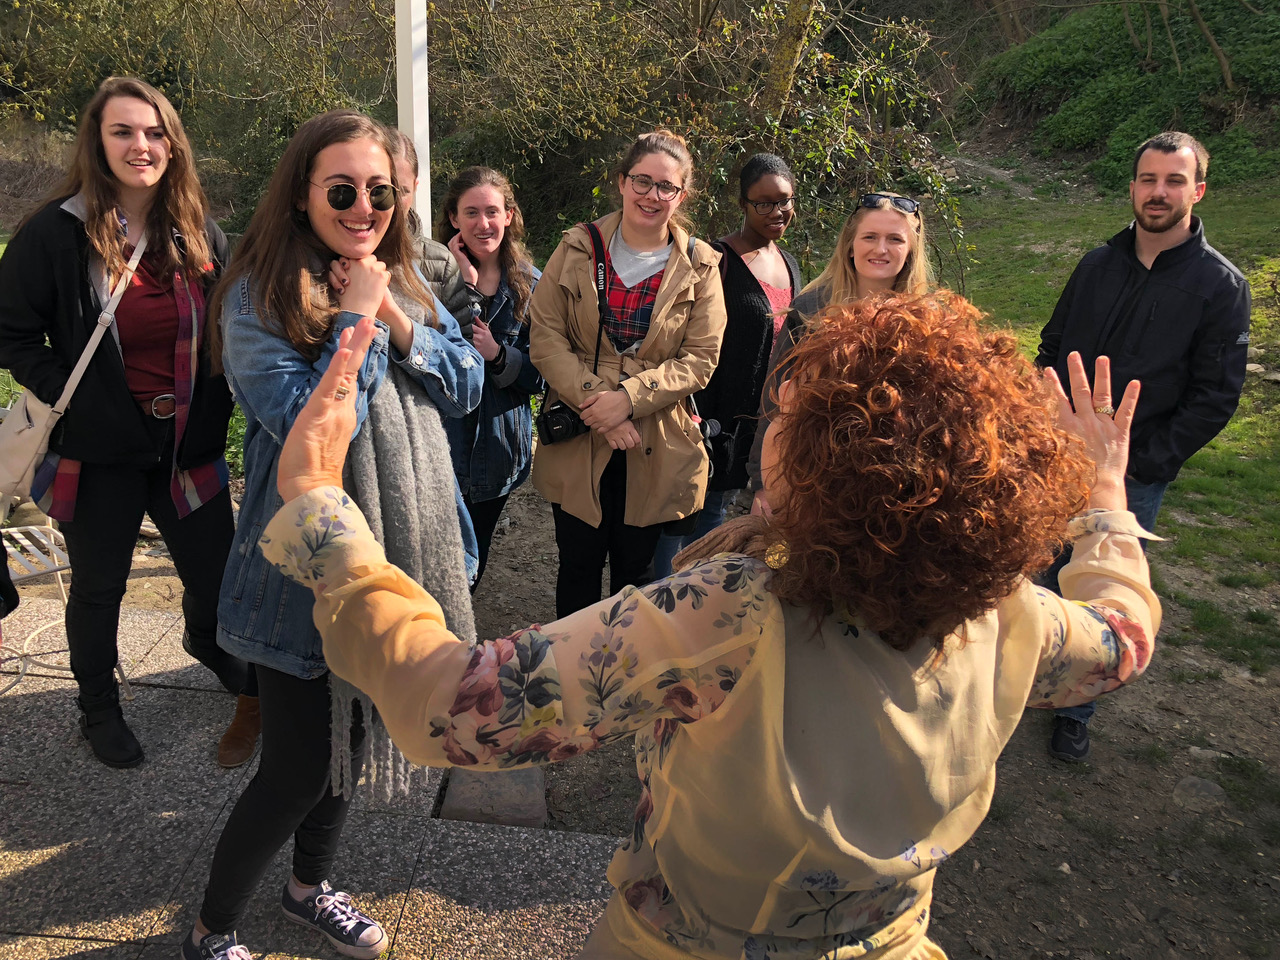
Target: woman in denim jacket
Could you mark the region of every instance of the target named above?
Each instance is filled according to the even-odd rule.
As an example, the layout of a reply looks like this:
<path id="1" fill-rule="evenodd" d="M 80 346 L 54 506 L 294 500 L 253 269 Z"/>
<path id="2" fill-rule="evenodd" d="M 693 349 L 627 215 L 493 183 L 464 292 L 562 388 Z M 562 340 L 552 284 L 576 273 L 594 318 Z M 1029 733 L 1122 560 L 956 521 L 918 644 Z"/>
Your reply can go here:
<path id="1" fill-rule="evenodd" d="M 470 331 L 469 339 L 485 361 L 484 386 L 479 405 L 470 415 L 444 423 L 451 447 L 454 470 L 477 536 L 479 559 L 476 586 L 485 568 L 492 536 L 509 494 L 529 477 L 532 459 L 531 396 L 543 389 L 544 382 L 529 359 L 528 303 L 540 275 L 523 244 L 524 224 L 508 178 L 488 167 L 474 166 L 462 170 L 449 186 L 437 225 L 437 238 L 452 250 L 470 295 L 469 314 L 462 322 Z"/>
<path id="2" fill-rule="evenodd" d="M 344 955 L 371 958 L 387 948 L 385 931 L 328 882 L 351 795 L 348 787 L 358 780 L 377 728 L 329 674 L 312 617 L 313 597 L 268 565 L 257 546 L 262 528 L 280 506 L 276 478 L 282 442 L 349 331 L 365 316 L 376 318 L 378 332 L 355 385 L 358 422 L 347 467 L 350 490 L 382 516 L 384 541 L 413 560 L 445 571 L 434 576 L 462 597 L 470 614 L 458 521 L 470 533 L 464 509 L 441 506 L 439 483 L 455 487 L 444 460 L 422 446 L 422 437 L 447 445 L 437 414 L 463 416 L 479 401 L 483 363 L 415 270 L 416 252 L 397 198 L 391 141 L 383 127 L 362 114 L 344 109 L 304 122 L 290 142 L 240 245 L 236 264 L 214 293 L 211 311 L 220 311 L 223 362 L 230 388 L 246 414 L 244 498 L 219 605 L 219 644 L 256 665 L 264 733 L 260 768 L 231 813 L 214 854 L 209 883 L 192 935 L 182 943 L 186 960 L 228 960 L 248 954 L 236 941 L 234 927 L 277 850 L 294 836 L 293 871 L 281 898 L 287 917 L 321 932 Z M 408 514 L 429 518 L 422 524 L 405 521 Z"/>

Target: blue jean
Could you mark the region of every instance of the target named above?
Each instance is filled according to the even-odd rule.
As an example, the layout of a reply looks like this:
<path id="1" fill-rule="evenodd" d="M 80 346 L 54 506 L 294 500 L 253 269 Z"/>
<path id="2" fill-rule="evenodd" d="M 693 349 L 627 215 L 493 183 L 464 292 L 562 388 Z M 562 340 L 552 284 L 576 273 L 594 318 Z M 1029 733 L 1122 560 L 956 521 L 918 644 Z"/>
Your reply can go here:
<path id="1" fill-rule="evenodd" d="M 697 516 L 694 529 L 691 533 L 681 536 L 663 534 L 659 539 L 654 558 L 654 579 L 661 579 L 671 575 L 673 558 L 682 549 L 708 533 L 724 522 L 726 508 L 725 499 L 729 491 L 718 491 L 708 490 L 705 495 L 704 506 Z"/>
<path id="2" fill-rule="evenodd" d="M 1126 476 L 1125 483 L 1129 509 L 1144 529 L 1154 532 L 1155 523 L 1168 482 L 1142 483 Z M 1075 706 L 1058 708 L 1054 714 L 1071 718 L 1087 724 L 1096 711 L 1096 700 Z M 1042 584 L 1058 593 L 1057 573 L 1070 559 L 1071 551 L 1068 545 L 1041 579 Z M 1141 545 L 1145 554 L 1147 541 L 1142 539 Z"/>

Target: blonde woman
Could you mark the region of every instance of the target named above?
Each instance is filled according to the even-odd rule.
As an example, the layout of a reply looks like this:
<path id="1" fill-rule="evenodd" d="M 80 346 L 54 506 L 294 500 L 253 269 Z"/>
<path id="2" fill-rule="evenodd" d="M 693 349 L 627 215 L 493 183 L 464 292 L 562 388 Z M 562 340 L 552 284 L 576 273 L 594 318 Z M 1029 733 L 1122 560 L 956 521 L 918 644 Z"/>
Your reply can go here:
<path id="1" fill-rule="evenodd" d="M 803 288 L 793 302 L 780 332 L 776 338 L 768 369 L 775 371 L 783 357 L 795 346 L 810 320 L 829 305 L 852 303 L 866 297 L 891 292 L 925 294 L 935 287 L 927 251 L 926 228 L 918 200 L 883 190 L 861 195 L 841 230 L 830 261 L 820 275 Z M 774 410 L 772 393 L 783 378 L 775 373 L 767 380 L 761 400 L 760 422 L 748 464 L 750 487 L 754 492 L 752 513 L 769 515 L 770 509 L 763 492 L 760 471 L 761 442 Z"/>

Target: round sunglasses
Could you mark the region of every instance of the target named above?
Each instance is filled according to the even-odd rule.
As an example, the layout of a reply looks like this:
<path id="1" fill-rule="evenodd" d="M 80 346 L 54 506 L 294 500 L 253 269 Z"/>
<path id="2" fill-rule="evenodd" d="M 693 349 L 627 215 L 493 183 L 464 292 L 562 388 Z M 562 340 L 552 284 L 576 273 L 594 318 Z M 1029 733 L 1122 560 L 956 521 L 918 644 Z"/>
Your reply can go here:
<path id="1" fill-rule="evenodd" d="M 878 209 L 883 201 L 887 201 L 895 208 L 907 214 L 916 214 L 920 205 L 916 200 L 906 197 L 877 193 L 868 193 L 860 196 L 857 201 L 856 207 Z"/>
<path id="2" fill-rule="evenodd" d="M 397 195 L 394 186 L 389 183 L 379 183 L 367 188 L 358 188 L 352 183 L 337 183 L 326 187 L 326 201 L 334 211 L 345 211 L 353 206 L 361 193 L 367 193 L 371 207 L 379 211 L 388 211 L 396 205 Z M 324 187 L 312 181 L 307 181 L 314 186 Z"/>

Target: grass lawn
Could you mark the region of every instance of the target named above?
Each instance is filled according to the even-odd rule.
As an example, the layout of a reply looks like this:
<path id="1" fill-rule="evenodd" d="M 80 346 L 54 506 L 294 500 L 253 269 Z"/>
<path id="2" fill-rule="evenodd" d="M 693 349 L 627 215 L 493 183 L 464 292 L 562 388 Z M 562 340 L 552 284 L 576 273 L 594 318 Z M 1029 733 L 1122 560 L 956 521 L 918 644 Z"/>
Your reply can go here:
<path id="1" fill-rule="evenodd" d="M 1250 375 L 1237 414 L 1221 435 L 1189 461 L 1166 495 L 1157 532 L 1169 541 L 1152 547 L 1157 586 L 1182 614 L 1188 629 L 1166 635 L 1171 642 L 1196 641 L 1259 672 L 1280 663 L 1280 630 L 1276 625 L 1280 589 L 1280 384 Z M 965 279 L 966 294 L 998 324 L 1014 331 L 1028 354 L 1034 354 L 1040 328 L 1050 315 L 1065 282 L 1080 256 L 1121 229 L 1132 218 L 1127 198 L 1053 200 L 980 195 L 964 200 L 962 213 L 975 260 Z M 1210 243 L 1244 271 L 1254 291 L 1253 343 L 1263 351 L 1256 360 L 1272 369 L 1280 360 L 1280 180 L 1210 191 L 1198 206 Z M 1162 574 L 1161 565 L 1189 572 L 1193 587 Z M 943 278 L 955 286 L 955 275 Z"/>

